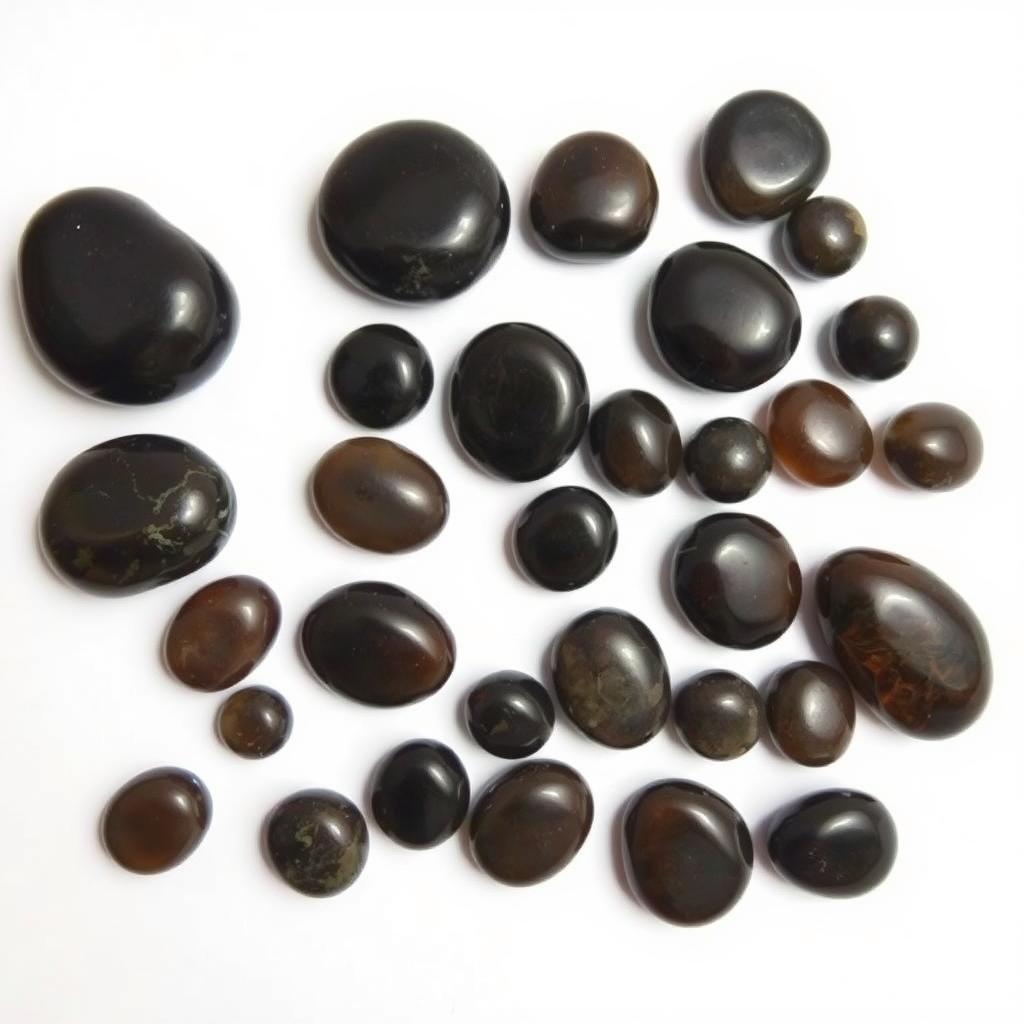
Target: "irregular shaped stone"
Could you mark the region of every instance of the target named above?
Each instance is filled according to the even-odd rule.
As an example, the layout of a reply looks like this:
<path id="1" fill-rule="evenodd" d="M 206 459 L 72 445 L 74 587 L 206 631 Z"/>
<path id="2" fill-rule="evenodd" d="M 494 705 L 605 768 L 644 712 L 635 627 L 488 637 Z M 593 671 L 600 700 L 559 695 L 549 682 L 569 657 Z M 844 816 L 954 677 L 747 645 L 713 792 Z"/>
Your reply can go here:
<path id="1" fill-rule="evenodd" d="M 773 457 L 766 437 L 755 425 L 745 420 L 733 417 L 722 417 L 706 423 L 687 443 L 684 456 L 685 469 L 691 485 L 702 495 L 714 501 L 732 503 L 745 500 L 759 491 L 770 475 L 773 464 Z"/>
<path id="2" fill-rule="evenodd" d="M 749 681 L 732 672 L 713 670 L 694 677 L 680 688 L 673 703 L 673 720 L 680 736 L 697 754 L 715 760 L 728 760 L 743 755 L 756 744 L 764 730 L 764 706 L 759 692 Z"/>
<path id="3" fill-rule="evenodd" d="M 944 403 L 921 403 L 904 409 L 887 424 L 883 437 L 883 449 L 887 462 L 898 479 L 911 486 L 937 491 L 952 490 L 965 484 L 975 476 L 982 463 L 984 446 L 981 433 L 973 419 L 960 409 Z"/>
<path id="4" fill-rule="evenodd" d="M 917 321 L 906 305 L 891 297 L 875 295 L 859 299 L 844 307 L 834 319 L 830 329 L 830 343 L 835 358 L 845 372 L 858 379 L 876 381 L 887 380 L 902 372 L 912 360 L 917 351 L 919 332 Z"/>
<path id="5" fill-rule="evenodd" d="M 857 209 L 846 201 L 832 197 L 819 196 L 811 199 L 797 207 L 787 218 L 782 236 L 784 252 L 794 268 L 811 277 L 830 278 L 846 273 L 861 259 L 867 243 L 867 233 L 863 218 Z"/>
<path id="6" fill-rule="evenodd" d="M 554 705 L 545 687 L 535 679 L 521 672 L 506 670 L 490 674 L 477 683 L 467 696 L 465 708 L 467 726 L 473 737 L 482 748 L 493 755 L 508 759 L 527 757 L 537 752 L 549 740 L 554 724 Z"/>
<path id="7" fill-rule="evenodd" d="M 217 733 L 224 744 L 235 753 L 250 759 L 261 759 L 279 751 L 288 740 L 292 727 L 292 713 L 289 704 L 279 693 L 267 687 L 251 686 L 237 691 L 227 698 L 218 710 L 216 722 Z"/>
<path id="8" fill-rule="evenodd" d="M 816 767 L 831 764 L 844 753 L 853 736 L 856 710 L 852 688 L 846 678 L 830 665 L 813 661 L 801 661 L 789 665 L 773 674 L 766 688 L 765 701 L 768 724 L 774 741 L 783 754 L 802 765 Z"/>

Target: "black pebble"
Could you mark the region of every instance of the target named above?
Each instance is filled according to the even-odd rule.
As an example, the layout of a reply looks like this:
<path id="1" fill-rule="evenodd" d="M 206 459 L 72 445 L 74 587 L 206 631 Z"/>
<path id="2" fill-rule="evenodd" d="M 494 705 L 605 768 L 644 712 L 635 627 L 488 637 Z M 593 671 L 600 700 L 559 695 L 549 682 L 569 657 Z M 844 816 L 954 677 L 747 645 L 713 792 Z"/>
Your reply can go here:
<path id="1" fill-rule="evenodd" d="M 733 672 L 714 670 L 698 675 L 683 685 L 677 693 L 673 706 L 673 720 L 680 737 L 698 754 L 714 760 L 729 760 L 744 754 L 756 744 L 764 730 L 764 707 L 759 691 L 748 681 Z"/>
<path id="2" fill-rule="evenodd" d="M 867 231 L 861 214 L 851 204 L 833 197 L 819 196 L 811 199 L 796 208 L 788 217 L 782 235 L 784 251 L 793 267 L 808 276 L 818 278 L 830 278 L 846 273 L 859 261 L 866 247 Z"/>
<path id="3" fill-rule="evenodd" d="M 724 503 L 733 503 L 745 500 L 758 492 L 770 475 L 773 461 L 768 439 L 754 424 L 740 418 L 724 417 L 707 422 L 687 443 L 684 456 L 685 471 L 692 486 L 700 493 L 711 500 Z"/>
<path id="4" fill-rule="evenodd" d="M 877 381 L 889 379 L 902 372 L 913 358 L 917 350 L 919 333 L 916 319 L 910 310 L 898 300 L 885 296 L 868 296 L 847 305 L 833 320 L 830 333 L 831 348 L 842 369 L 855 378 Z"/>
<path id="5" fill-rule="evenodd" d="M 554 723 L 554 706 L 550 696 L 542 684 L 532 677 L 521 672 L 507 670 L 493 673 L 482 679 L 467 695 L 465 709 L 467 726 L 477 743 L 486 751 L 496 756 L 508 759 L 528 757 L 540 750 L 550 737 Z"/>

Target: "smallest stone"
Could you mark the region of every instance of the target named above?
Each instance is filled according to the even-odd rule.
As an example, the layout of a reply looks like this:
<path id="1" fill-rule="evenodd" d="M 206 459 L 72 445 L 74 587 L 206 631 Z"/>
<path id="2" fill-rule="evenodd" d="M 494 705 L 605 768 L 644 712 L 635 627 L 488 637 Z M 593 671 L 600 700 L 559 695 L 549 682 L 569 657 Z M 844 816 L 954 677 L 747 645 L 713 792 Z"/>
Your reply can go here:
<path id="1" fill-rule="evenodd" d="M 279 693 L 267 687 L 251 686 L 235 692 L 222 703 L 216 716 L 216 729 L 219 737 L 230 750 L 245 758 L 260 759 L 275 753 L 282 748 L 290 735 L 292 727 L 292 714 L 289 704 Z"/>
<path id="2" fill-rule="evenodd" d="M 542 684 L 534 678 L 522 672 L 507 670 L 493 673 L 480 680 L 467 695 L 465 709 L 467 727 L 478 744 L 486 751 L 501 758 L 516 759 L 530 756 L 540 750 L 550 737 L 554 723 L 554 708 L 552 699 Z"/>
<path id="3" fill-rule="evenodd" d="M 760 694 L 749 681 L 731 671 L 712 670 L 698 675 L 683 685 L 677 693 L 673 707 L 674 724 L 680 737 L 699 755 L 715 760 L 729 760 L 741 756 L 756 744 L 764 730 L 764 708 Z"/>
<path id="4" fill-rule="evenodd" d="M 783 233 L 783 249 L 794 268 L 811 277 L 830 278 L 846 273 L 861 259 L 867 243 L 867 231 L 863 218 L 857 209 L 844 200 L 820 195 L 811 199 L 797 207 L 786 220 Z"/>

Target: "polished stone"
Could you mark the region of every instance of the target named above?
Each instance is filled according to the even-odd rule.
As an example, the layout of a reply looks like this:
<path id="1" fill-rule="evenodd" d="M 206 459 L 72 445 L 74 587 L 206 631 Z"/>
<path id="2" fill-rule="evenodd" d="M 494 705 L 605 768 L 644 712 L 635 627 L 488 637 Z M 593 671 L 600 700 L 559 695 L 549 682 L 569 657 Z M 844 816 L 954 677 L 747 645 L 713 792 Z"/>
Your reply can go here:
<path id="1" fill-rule="evenodd" d="M 902 372 L 909 364 L 917 351 L 919 332 L 917 321 L 910 310 L 895 298 L 876 295 L 859 299 L 844 307 L 834 319 L 830 329 L 830 343 L 836 360 L 845 372 L 858 379 L 874 381 L 887 380 Z"/>
<path id="2" fill-rule="evenodd" d="M 766 688 L 765 699 L 768 726 L 776 745 L 783 754 L 800 764 L 814 768 L 831 764 L 843 754 L 851 741 L 855 725 L 855 703 L 851 685 L 841 673 L 829 665 L 813 661 L 801 661 L 789 665 L 773 674 Z"/>
<path id="3" fill-rule="evenodd" d="M 845 274 L 861 259 L 867 243 L 867 231 L 863 218 L 857 209 L 842 199 L 820 196 L 811 199 L 797 207 L 789 216 L 784 226 L 782 238 L 785 254 L 794 268 L 811 277 L 829 278 Z"/>
<path id="4" fill-rule="evenodd" d="M 279 751 L 287 741 L 292 729 L 292 712 L 286 700 L 277 692 L 267 687 L 253 686 L 238 690 L 227 698 L 218 710 L 216 722 L 217 733 L 224 744 L 235 753 L 250 759 L 261 759 Z"/>
<path id="5" fill-rule="evenodd" d="M 929 490 L 943 491 L 957 488 L 971 480 L 981 466 L 984 447 L 981 433 L 973 419 L 960 409 L 944 403 L 921 403 L 907 408 L 895 416 L 886 426 L 883 437 L 883 449 L 887 462 L 898 479 L 911 486 Z"/>
<path id="6" fill-rule="evenodd" d="M 687 477 L 694 489 L 711 500 L 724 503 L 735 503 L 745 500 L 758 492 L 769 477 L 773 464 L 773 457 L 766 437 L 755 425 L 746 420 L 733 417 L 722 417 L 708 422 L 690 439 L 685 448 L 684 464 Z"/>
<path id="7" fill-rule="evenodd" d="M 680 687 L 673 704 L 673 719 L 679 735 L 698 755 L 715 760 L 729 760 L 740 756 L 750 750 L 758 741 L 764 729 L 764 706 L 758 690 L 743 677 L 729 671 L 711 670 L 695 677 Z"/>
<path id="8" fill-rule="evenodd" d="M 467 727 L 478 744 L 489 753 L 507 759 L 516 759 L 530 756 L 542 748 L 551 735 L 554 724 L 554 705 L 545 687 L 535 679 L 521 672 L 506 670 L 489 674 L 475 685 L 466 698 L 465 711 Z"/>

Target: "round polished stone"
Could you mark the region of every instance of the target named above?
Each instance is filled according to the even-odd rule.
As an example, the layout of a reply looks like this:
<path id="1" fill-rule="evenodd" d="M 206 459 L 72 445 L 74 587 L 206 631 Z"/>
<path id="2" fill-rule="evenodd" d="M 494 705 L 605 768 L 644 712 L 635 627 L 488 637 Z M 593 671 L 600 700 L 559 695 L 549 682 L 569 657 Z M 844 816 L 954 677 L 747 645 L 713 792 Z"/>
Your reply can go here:
<path id="1" fill-rule="evenodd" d="M 858 379 L 876 381 L 887 380 L 902 372 L 908 365 L 917 351 L 919 331 L 916 319 L 904 304 L 893 298 L 875 295 L 859 299 L 844 307 L 833 320 L 830 331 L 830 341 L 834 356 L 844 371 Z"/>
<path id="2" fill-rule="evenodd" d="M 320 237 L 333 264 L 358 285 L 389 299 L 412 302 L 446 298 L 461 292 L 485 274 L 503 249 L 509 231 L 510 209 L 507 187 L 492 160 L 475 142 L 453 128 L 431 121 L 400 121 L 379 126 L 355 139 L 336 157 L 321 185 L 317 208 Z"/>
<path id="3" fill-rule="evenodd" d="M 568 137 L 556 145 L 543 160 L 533 180 L 529 209 L 532 226 L 543 248 L 551 254 L 568 260 L 585 261 L 622 255 L 634 251 L 646 238 L 657 209 L 658 191 L 653 172 L 641 153 L 627 140 L 608 132 L 588 131 Z"/>
<path id="4" fill-rule="evenodd" d="M 831 764 L 845 752 L 853 735 L 855 724 L 855 703 L 851 685 L 841 673 L 829 665 L 814 661 L 800 661 L 787 666 L 773 674 L 766 688 L 765 699 L 768 726 L 776 744 L 783 754 L 802 765 L 816 767 Z"/>
<path id="5" fill-rule="evenodd" d="M 748 827 L 738 812 L 717 793 L 686 780 L 665 780 L 651 784 L 634 795 L 626 806 L 623 818 L 622 848 L 628 881 L 637 899 L 662 919 L 677 925 L 702 925 L 726 913 L 741 897 L 749 882 L 753 861 L 753 846 Z"/>
<path id="6" fill-rule="evenodd" d="M 266 687 L 252 686 L 238 690 L 226 699 L 218 711 L 216 722 L 217 733 L 224 744 L 235 753 L 250 759 L 260 759 L 276 753 L 288 740 L 292 727 L 292 712 L 287 702 L 278 692 Z"/>
<path id="7" fill-rule="evenodd" d="M 525 323 L 500 323 L 478 334 L 461 353 L 451 382 L 450 410 L 455 433 L 465 452 L 484 469 L 496 476 L 517 481 L 532 481 L 548 475 L 565 462 L 579 444 L 589 415 L 589 392 L 583 368 L 571 350 L 555 336 L 541 328 Z"/>
<path id="8" fill-rule="evenodd" d="M 824 177 L 830 163 L 830 146 L 824 129 L 816 117 L 801 103 L 786 94 L 765 90 L 744 92 L 731 99 L 714 114 L 702 137 L 700 154 L 703 180 L 709 196 L 721 213 L 738 221 L 764 221 L 781 216 L 808 198 Z"/>
<path id="9" fill-rule="evenodd" d="M 730 392 L 743 391 L 758 386 L 779 372 L 795 352 L 801 329 L 800 309 L 791 289 L 774 269 L 745 251 L 725 243 L 701 242 L 681 247 L 663 262 L 654 280 L 649 299 L 649 322 L 655 346 L 666 365 L 679 377 L 701 388 Z"/>
<path id="10" fill-rule="evenodd" d="M 39 537 L 47 559 L 58 574 L 81 589 L 104 596 L 134 594 L 176 580 L 206 565 L 224 546 L 233 528 L 236 512 L 235 492 L 226 474 L 202 451 L 180 440 L 162 435 L 131 435 L 104 442 L 74 457 L 55 477 L 44 498 L 39 517 Z"/>
<path id="11" fill-rule="evenodd" d="M 704 518 L 679 540 L 673 557 L 672 586 L 677 603 L 692 625 L 708 639 L 726 646 L 749 650 L 773 642 L 787 630 L 798 612 L 802 590 L 802 576 L 791 546 L 776 528 L 760 518 L 740 513 L 721 513 Z"/>
<path id="12" fill-rule="evenodd" d="M 699 493 L 715 502 L 734 503 L 745 500 L 758 492 L 770 475 L 773 464 L 773 457 L 766 437 L 755 425 L 746 420 L 733 417 L 722 417 L 706 423 L 687 443 L 684 455 L 684 464 L 688 480 Z"/>
<path id="13" fill-rule="evenodd" d="M 715 760 L 729 760 L 740 756 L 752 748 L 761 736 L 764 724 L 764 709 L 761 697 L 756 688 L 744 678 L 732 672 L 713 670 L 698 675 L 682 686 L 676 696 L 673 706 L 674 723 L 681 738 L 699 755 Z"/>
<path id="14" fill-rule="evenodd" d="M 416 740 L 404 744 L 389 753 L 377 767 L 372 784 L 372 809 L 375 820 L 383 832 L 398 843 L 411 848 L 424 849 L 438 845 L 454 835 L 466 817 L 470 796 L 469 780 L 461 761 L 449 747 L 433 740 Z"/>
<path id="15" fill-rule="evenodd" d="M 493 673 L 483 678 L 468 694 L 465 705 L 466 723 L 473 737 L 484 750 L 498 757 L 515 759 L 532 756 L 549 740 L 554 724 L 554 705 L 545 687 L 535 679 L 521 672 L 507 670 Z"/>
<path id="16" fill-rule="evenodd" d="M 373 324 L 357 328 L 341 341 L 332 356 L 328 368 L 328 385 L 332 398 L 342 412 L 356 423 L 372 429 L 388 428 L 411 419 L 425 406 L 432 392 L 434 380 L 433 367 L 426 349 L 412 334 L 400 327 L 389 324 Z"/>
<path id="17" fill-rule="evenodd" d="M 192 854 L 206 834 L 212 815 L 212 802 L 208 790 L 196 775 L 180 768 L 154 768 L 133 778 L 116 793 L 105 809 L 101 824 L 101 832 L 106 849 L 121 866 L 136 873 L 147 874 L 162 872 L 178 865 Z"/>
<path id="18" fill-rule="evenodd" d="M 938 491 L 956 489 L 971 480 L 980 468 L 984 448 L 981 432 L 972 418 L 956 407 L 942 403 L 922 403 L 907 408 L 898 414 L 888 423 L 883 436 L 883 450 L 887 461 L 894 474 L 903 482 L 911 486 Z"/>
<path id="19" fill-rule="evenodd" d="M 817 278 L 830 278 L 846 273 L 861 259 L 867 243 L 867 231 L 862 217 L 855 207 L 843 200 L 832 197 L 819 196 L 811 199 L 797 207 L 789 216 L 785 224 L 782 239 L 785 253 L 794 268 L 809 276 Z"/>
<path id="20" fill-rule="evenodd" d="M 477 800 L 470 819 L 469 830 L 471 849 L 477 864 L 491 877 L 507 885 L 526 886 L 546 880 L 567 866 L 582 846 L 589 833 L 593 818 L 593 799 L 587 783 L 573 768 L 555 761 L 537 760 L 522 763 L 507 770 L 489 785 Z"/>
<path id="21" fill-rule="evenodd" d="M 215 373 L 231 349 L 238 322 L 237 300 L 229 280 L 209 253 L 137 198 L 109 188 L 84 188 L 57 195 L 34 215 L 23 234 L 19 255 L 19 284 L 24 318 L 35 349 L 49 369 L 77 392 L 106 401 L 129 404 L 154 403 L 192 390 Z"/>
<path id="22" fill-rule="evenodd" d="M 589 427 L 589 445 L 596 467 L 609 484 L 624 493 L 642 496 L 652 495 L 664 490 L 677 474 L 682 454 L 680 435 L 674 419 L 665 405 L 655 396 L 641 390 L 623 390 L 613 394 L 594 410 Z"/>

